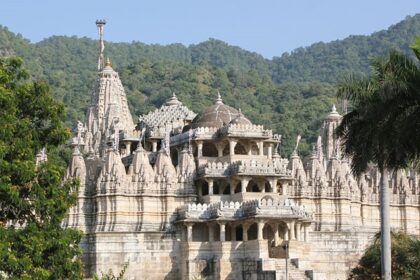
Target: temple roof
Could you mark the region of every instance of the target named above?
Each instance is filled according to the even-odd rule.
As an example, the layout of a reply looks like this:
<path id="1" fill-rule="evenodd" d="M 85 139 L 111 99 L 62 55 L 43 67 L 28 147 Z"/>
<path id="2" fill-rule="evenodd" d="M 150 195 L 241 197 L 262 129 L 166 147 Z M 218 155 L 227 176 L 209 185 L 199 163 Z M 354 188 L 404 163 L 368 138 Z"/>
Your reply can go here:
<path id="1" fill-rule="evenodd" d="M 230 123 L 235 120 L 241 124 L 251 124 L 251 122 L 246 118 L 236 109 L 224 104 L 221 98 L 219 93 L 217 98 L 215 104 L 207 108 L 206 110 L 195 117 L 192 123 L 192 128 L 203 127 L 213 127 L 220 128 Z"/>
<path id="2" fill-rule="evenodd" d="M 173 123 L 175 121 L 182 121 L 184 120 L 189 121 L 193 120 L 197 113 L 195 113 L 186 107 L 183 103 L 178 100 L 174 93 L 167 101 L 163 106 L 156 110 L 145 115 L 140 116 L 139 123 L 142 123 L 151 128 L 163 127 L 167 124 Z"/>

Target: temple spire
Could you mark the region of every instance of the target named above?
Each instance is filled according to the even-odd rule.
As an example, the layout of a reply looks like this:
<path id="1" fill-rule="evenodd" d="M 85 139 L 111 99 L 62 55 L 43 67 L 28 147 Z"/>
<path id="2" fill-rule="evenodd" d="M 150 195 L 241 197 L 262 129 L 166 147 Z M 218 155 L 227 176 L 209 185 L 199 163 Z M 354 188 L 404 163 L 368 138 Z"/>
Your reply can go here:
<path id="1" fill-rule="evenodd" d="M 98 67 L 98 71 L 101 71 L 104 67 L 104 43 L 103 36 L 104 26 L 106 23 L 106 21 L 102 19 L 103 20 L 97 20 L 96 23 L 98 29 L 99 37 L 99 48 Z"/>

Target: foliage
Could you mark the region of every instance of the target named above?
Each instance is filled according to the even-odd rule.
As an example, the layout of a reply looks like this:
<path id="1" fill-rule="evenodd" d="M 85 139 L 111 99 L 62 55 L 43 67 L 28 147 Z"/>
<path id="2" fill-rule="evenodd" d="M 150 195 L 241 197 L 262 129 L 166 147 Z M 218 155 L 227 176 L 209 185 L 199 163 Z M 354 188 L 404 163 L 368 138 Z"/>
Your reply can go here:
<path id="1" fill-rule="evenodd" d="M 79 231 L 61 228 L 61 223 L 69 207 L 74 203 L 75 199 L 74 195 L 69 195 L 76 186 L 77 182 L 62 183 L 64 168 L 56 164 L 55 155 L 59 146 L 69 137 L 70 133 L 63 123 L 64 116 L 64 105 L 53 100 L 47 85 L 43 82 L 27 80 L 29 74 L 22 66 L 22 60 L 17 58 L 0 59 L 0 249 L 0 266 L 1 276 L 10 279 L 82 279 L 82 264 L 78 258 L 80 251 L 78 245 L 80 238 Z M 51 154 L 50 160 L 35 167 L 35 156 L 44 146 Z"/>
<path id="2" fill-rule="evenodd" d="M 420 138 L 420 125 L 418 121 L 420 117 L 420 68 L 418 62 L 397 51 L 392 51 L 387 57 L 374 59 L 372 63 L 372 75 L 368 77 L 358 77 L 352 76 L 340 84 L 338 91 L 340 96 L 350 99 L 354 105 L 353 110 L 344 116 L 341 124 L 337 129 L 338 136 L 343 137 L 345 153 L 352 156 L 352 169 L 358 174 L 366 170 L 369 163 L 373 162 L 378 164 L 381 170 L 385 168 L 405 168 L 419 157 L 420 153 L 418 145 Z M 417 47 L 420 48 L 420 39 L 417 39 Z"/>
<path id="3" fill-rule="evenodd" d="M 400 232 L 396 233 L 392 233 L 392 278 L 398 280 L 411 280 L 420 279 L 420 272 L 418 268 L 420 267 L 420 241 L 405 234 Z M 377 234 L 373 242 L 373 244 L 368 247 L 356 267 L 352 269 L 349 279 L 360 280 L 368 280 L 381 279 L 380 242 L 379 234 Z"/>
<path id="4" fill-rule="evenodd" d="M 259 55 L 214 39 L 186 47 L 180 44 L 162 45 L 147 45 L 139 42 L 125 43 L 116 43 L 106 42 L 105 53 L 110 56 L 116 69 L 121 75 L 122 81 L 128 93 L 129 104 L 135 119 L 142 113 L 161 105 L 173 91 L 196 112 L 200 112 L 205 106 L 211 104 L 219 89 L 226 104 L 241 108 L 245 115 L 256 124 L 263 124 L 283 135 L 284 143 L 282 150 L 283 154 L 290 154 L 297 135 L 302 134 L 301 150 L 305 155 L 311 150 L 310 143 L 315 141 L 323 119 L 335 101 L 333 88 L 337 79 L 349 72 L 367 73 L 369 65 L 369 57 L 383 55 L 393 46 L 409 55 L 409 44 L 420 31 L 420 14 L 406 19 L 384 31 L 377 32 L 369 36 L 352 36 L 346 39 L 327 43 L 317 43 L 271 59 L 267 59 Z M 0 28 L 0 54 L 17 54 L 25 58 L 28 68 L 32 70 L 36 78 L 46 80 L 51 86 L 55 98 L 64 102 L 67 107 L 67 124 L 70 128 L 79 120 L 83 120 L 85 111 L 89 104 L 90 92 L 96 73 L 98 41 L 85 38 L 54 36 L 34 44 L 4 28 Z"/>
<path id="5" fill-rule="evenodd" d="M 101 276 L 96 275 L 96 273 L 93 277 L 93 280 L 122 280 L 126 279 L 124 277 L 126 270 L 128 266 L 128 263 L 126 263 L 123 268 L 117 276 L 116 277 L 111 269 L 106 274 L 102 273 L 101 272 Z"/>

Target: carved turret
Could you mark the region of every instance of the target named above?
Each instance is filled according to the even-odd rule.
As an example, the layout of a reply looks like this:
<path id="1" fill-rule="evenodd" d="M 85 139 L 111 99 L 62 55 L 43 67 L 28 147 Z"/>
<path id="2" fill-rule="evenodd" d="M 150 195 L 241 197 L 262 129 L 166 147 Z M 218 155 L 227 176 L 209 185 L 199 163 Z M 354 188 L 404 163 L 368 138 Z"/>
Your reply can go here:
<path id="1" fill-rule="evenodd" d="M 104 48 L 103 43 L 103 27 L 106 21 L 97 21 L 100 37 L 100 49 L 98 61 L 98 77 L 91 96 L 91 105 L 87 112 L 85 124 L 85 134 L 90 136 L 89 144 L 86 142 L 85 151 L 93 150 L 95 154 L 103 154 L 103 150 L 107 145 L 108 137 L 113 134 L 111 131 L 113 124 L 118 123 L 119 128 L 124 135 L 131 135 L 135 127 L 128 106 L 126 95 L 124 89 L 117 72 L 113 70 L 109 57 L 104 64 L 103 53 Z"/>
<path id="2" fill-rule="evenodd" d="M 324 121 L 324 124 L 321 132 L 323 145 L 324 147 L 324 153 L 327 161 L 332 157 L 336 155 L 337 151 L 337 145 L 335 131 L 336 128 L 340 122 L 342 117 L 336 110 L 336 108 L 334 104 L 331 111 L 328 115 Z"/>
<path id="3" fill-rule="evenodd" d="M 154 182 L 155 177 L 155 173 L 152 166 L 150 164 L 148 154 L 143 148 L 141 144 L 139 144 L 134 154 L 133 160 L 132 163 L 130 167 L 134 182 Z"/>

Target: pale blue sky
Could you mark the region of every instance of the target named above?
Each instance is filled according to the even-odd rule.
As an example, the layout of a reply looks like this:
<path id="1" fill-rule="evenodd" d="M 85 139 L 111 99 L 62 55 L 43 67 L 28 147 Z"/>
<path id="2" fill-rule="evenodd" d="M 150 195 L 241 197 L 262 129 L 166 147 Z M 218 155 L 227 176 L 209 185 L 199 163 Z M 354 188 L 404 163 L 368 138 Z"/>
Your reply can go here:
<path id="1" fill-rule="evenodd" d="M 320 41 L 326 42 L 344 38 L 350 35 L 368 34 L 385 28 L 404 19 L 408 15 L 420 14 L 420 0 L 297 0 L 293 1 L 277 0 L 155 0 L 146 1 L 124 0 L 0 0 L 0 24 L 6 26 L 12 31 L 20 34 L 34 42 L 53 35 L 72 35 L 97 38 L 94 22 L 97 18 L 105 18 L 108 22 L 105 31 L 105 39 L 116 42 L 126 42 L 137 41 L 162 44 L 177 43 L 189 44 L 202 42 L 210 38 L 220 39 L 229 43 L 261 54 L 268 58 L 279 56 L 284 52 Z"/>

